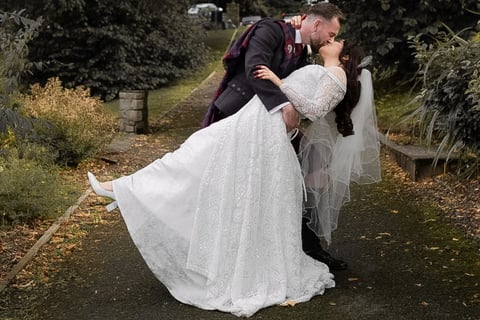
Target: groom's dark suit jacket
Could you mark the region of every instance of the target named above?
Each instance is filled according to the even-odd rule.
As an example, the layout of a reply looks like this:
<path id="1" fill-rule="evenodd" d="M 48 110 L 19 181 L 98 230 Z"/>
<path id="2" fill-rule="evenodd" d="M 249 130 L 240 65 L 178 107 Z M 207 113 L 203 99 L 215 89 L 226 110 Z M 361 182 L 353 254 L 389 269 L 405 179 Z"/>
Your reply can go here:
<path id="1" fill-rule="evenodd" d="M 225 57 L 224 63 L 234 49 L 239 51 L 235 53 L 235 63 L 233 67 L 226 62 L 226 76 L 211 106 L 217 109 L 219 116 L 212 120 L 207 113 L 204 126 L 233 114 L 239 110 L 257 93 L 268 111 L 283 103 L 288 102 L 288 98 L 283 94 L 279 88 L 270 81 L 254 78 L 254 71 L 260 64 L 269 67 L 278 77 L 283 78 L 299 67 L 305 65 L 305 53 L 295 52 L 295 30 L 288 24 L 281 20 L 271 19 L 264 19 L 249 28 L 232 47 Z"/>

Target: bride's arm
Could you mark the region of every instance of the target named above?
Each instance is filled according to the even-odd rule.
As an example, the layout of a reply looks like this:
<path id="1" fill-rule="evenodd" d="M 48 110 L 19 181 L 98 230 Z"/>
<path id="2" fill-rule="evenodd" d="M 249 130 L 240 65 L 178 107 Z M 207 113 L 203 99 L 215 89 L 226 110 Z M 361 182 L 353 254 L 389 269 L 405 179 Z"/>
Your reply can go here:
<path id="1" fill-rule="evenodd" d="M 260 79 L 269 80 L 274 84 L 279 87 L 280 87 L 283 82 L 280 78 L 267 67 L 263 65 L 259 65 L 261 66 L 257 66 L 257 70 L 255 72 L 255 77 Z"/>
<path id="2" fill-rule="evenodd" d="M 265 66 L 259 66 L 256 74 L 257 78 L 269 80 L 279 87 L 287 96 L 297 110 L 308 119 L 313 121 L 324 116 L 334 108 L 343 98 L 345 94 L 345 91 L 333 77 L 335 75 L 325 73 L 318 83 L 309 85 L 316 85 L 317 89 L 313 97 L 308 97 L 304 94 L 300 92 L 292 86 L 284 82 L 269 69 Z"/>
<path id="3" fill-rule="evenodd" d="M 329 75 L 325 74 L 318 83 L 312 84 L 314 83 L 307 84 L 309 85 L 316 86 L 317 89 L 313 97 L 308 97 L 298 90 L 298 86 L 295 87 L 288 83 L 282 83 L 280 88 L 286 95 L 294 106 L 299 112 L 310 120 L 314 121 L 324 116 L 335 108 L 342 100 L 345 94 L 345 90 Z"/>

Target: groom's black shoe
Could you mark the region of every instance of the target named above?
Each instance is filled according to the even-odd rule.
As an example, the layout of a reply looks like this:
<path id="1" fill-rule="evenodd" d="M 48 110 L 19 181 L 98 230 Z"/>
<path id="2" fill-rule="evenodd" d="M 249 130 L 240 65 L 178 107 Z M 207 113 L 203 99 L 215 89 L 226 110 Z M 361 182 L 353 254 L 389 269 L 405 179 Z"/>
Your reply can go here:
<path id="1" fill-rule="evenodd" d="M 307 224 L 308 220 L 306 218 L 302 218 L 302 247 L 304 252 L 308 255 L 314 259 L 324 263 L 332 270 L 344 270 L 348 268 L 348 264 L 344 261 L 333 258 L 330 254 L 323 249 L 320 243 L 320 240 L 314 232 L 309 228 Z"/>
<path id="2" fill-rule="evenodd" d="M 324 263 L 332 270 L 344 270 L 348 268 L 348 264 L 344 261 L 337 259 L 333 257 L 327 252 L 320 248 L 316 248 L 318 249 L 305 250 L 305 253 L 314 259 Z"/>

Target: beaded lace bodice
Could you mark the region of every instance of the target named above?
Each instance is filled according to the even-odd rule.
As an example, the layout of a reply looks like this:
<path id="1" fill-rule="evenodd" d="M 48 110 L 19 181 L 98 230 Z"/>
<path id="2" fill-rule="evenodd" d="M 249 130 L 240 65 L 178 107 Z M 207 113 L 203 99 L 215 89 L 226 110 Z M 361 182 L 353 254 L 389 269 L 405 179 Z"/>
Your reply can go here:
<path id="1" fill-rule="evenodd" d="M 304 116 L 310 120 L 314 121 L 324 116 L 334 108 L 343 98 L 346 92 L 345 84 L 346 80 L 345 74 L 340 67 L 330 67 L 326 68 L 319 65 L 310 65 L 294 72 L 284 80 L 280 88 L 287 96 L 296 109 Z"/>

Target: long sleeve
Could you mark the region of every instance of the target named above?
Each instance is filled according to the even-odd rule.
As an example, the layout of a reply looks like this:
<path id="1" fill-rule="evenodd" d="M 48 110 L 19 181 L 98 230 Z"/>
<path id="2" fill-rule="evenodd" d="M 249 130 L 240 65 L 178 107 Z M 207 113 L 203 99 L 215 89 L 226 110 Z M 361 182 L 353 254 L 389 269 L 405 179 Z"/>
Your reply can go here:
<path id="1" fill-rule="evenodd" d="M 307 70 L 306 75 L 300 78 L 297 77 L 296 81 L 284 81 L 280 88 L 286 95 L 297 110 L 304 116 L 310 120 L 314 121 L 319 118 L 324 117 L 328 112 L 332 111 L 337 104 L 342 100 L 345 94 L 345 87 L 341 80 L 337 78 L 334 74 L 326 71 L 326 69 L 320 70 L 318 68 L 312 71 L 317 72 L 314 76 L 308 75 L 312 70 Z"/>

